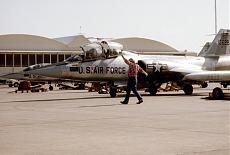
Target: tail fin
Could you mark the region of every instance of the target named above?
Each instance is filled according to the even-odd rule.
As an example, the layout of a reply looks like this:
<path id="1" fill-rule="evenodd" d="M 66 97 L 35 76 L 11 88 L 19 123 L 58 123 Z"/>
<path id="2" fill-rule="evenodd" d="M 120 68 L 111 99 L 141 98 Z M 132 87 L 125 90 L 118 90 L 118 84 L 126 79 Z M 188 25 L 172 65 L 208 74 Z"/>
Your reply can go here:
<path id="1" fill-rule="evenodd" d="M 208 57 L 215 56 L 230 55 L 230 30 L 226 29 L 220 29 L 218 33 L 215 37 L 215 38 L 212 43 L 208 45 L 207 42 L 199 54 L 199 56 Z"/>

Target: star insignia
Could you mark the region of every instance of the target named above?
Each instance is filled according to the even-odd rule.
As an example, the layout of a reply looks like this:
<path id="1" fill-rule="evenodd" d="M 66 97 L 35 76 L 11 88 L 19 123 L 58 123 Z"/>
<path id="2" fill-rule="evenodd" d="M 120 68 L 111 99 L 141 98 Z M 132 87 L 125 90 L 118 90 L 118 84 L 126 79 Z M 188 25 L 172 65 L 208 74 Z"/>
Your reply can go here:
<path id="1" fill-rule="evenodd" d="M 163 66 L 158 63 L 157 63 L 153 66 L 155 67 L 155 71 L 153 72 L 157 72 L 157 71 L 161 72 L 161 67 Z"/>

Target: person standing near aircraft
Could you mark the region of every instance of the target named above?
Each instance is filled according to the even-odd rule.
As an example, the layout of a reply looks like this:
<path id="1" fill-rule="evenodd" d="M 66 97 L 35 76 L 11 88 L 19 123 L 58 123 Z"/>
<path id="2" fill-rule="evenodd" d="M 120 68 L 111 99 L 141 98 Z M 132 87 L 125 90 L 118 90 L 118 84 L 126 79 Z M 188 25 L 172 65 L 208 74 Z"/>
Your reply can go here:
<path id="1" fill-rule="evenodd" d="M 134 59 L 130 58 L 128 61 L 123 55 L 121 55 L 124 60 L 125 63 L 129 66 L 128 75 L 127 87 L 126 91 L 126 95 L 124 101 L 121 101 L 122 104 L 128 104 L 131 90 L 132 90 L 135 95 L 138 99 L 137 105 L 138 104 L 139 104 L 143 102 L 143 98 L 141 96 L 137 91 L 137 76 L 138 72 L 142 72 L 143 73 L 147 76 L 148 75 L 139 65 L 135 63 Z"/>

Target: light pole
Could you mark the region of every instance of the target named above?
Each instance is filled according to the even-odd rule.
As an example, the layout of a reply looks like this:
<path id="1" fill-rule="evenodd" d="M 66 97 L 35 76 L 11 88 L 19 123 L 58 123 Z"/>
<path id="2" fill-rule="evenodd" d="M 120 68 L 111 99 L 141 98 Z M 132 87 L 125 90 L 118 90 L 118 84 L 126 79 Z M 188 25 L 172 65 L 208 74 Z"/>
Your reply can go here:
<path id="1" fill-rule="evenodd" d="M 217 34 L 217 13 L 216 0 L 215 1 L 215 34 Z"/>

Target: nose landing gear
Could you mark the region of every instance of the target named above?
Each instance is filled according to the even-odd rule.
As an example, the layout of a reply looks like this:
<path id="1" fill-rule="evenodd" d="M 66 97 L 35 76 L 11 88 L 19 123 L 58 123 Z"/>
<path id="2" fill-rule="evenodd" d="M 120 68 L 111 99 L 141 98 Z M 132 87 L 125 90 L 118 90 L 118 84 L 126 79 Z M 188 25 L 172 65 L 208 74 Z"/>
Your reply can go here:
<path id="1" fill-rule="evenodd" d="M 116 97 L 117 91 L 117 87 L 115 86 L 110 86 L 110 90 L 109 93 L 111 97 Z"/>
<path id="2" fill-rule="evenodd" d="M 51 91 L 53 90 L 53 86 L 50 85 L 49 88 L 50 92 Z"/>

